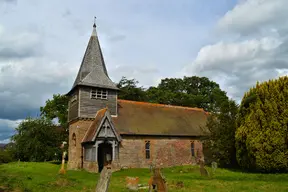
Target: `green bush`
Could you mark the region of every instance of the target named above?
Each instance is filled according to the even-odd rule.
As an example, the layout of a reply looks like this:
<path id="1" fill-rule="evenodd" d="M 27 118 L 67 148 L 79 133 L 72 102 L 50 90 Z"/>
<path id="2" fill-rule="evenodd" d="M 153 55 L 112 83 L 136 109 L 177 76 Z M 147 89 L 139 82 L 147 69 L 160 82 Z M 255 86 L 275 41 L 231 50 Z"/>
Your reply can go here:
<path id="1" fill-rule="evenodd" d="M 11 152 L 6 150 L 1 150 L 0 148 L 0 164 L 12 162 L 13 160 L 13 158 Z"/>
<path id="2" fill-rule="evenodd" d="M 237 121 L 237 128 L 235 137 L 237 154 L 236 154 L 239 165 L 244 168 L 249 170 L 265 172 L 273 172 L 288 171 L 288 95 L 288 76 L 262 83 L 257 83 L 256 87 L 251 88 L 244 96 L 241 103 Z"/>
<path id="3" fill-rule="evenodd" d="M 233 167 L 233 168 L 237 167 L 235 143 L 236 117 L 238 110 L 238 106 L 235 101 L 231 100 L 222 103 L 220 107 L 219 113 L 213 113 L 209 116 L 206 127 L 208 128 L 209 132 L 209 138 L 203 142 L 203 150 L 205 158 L 206 163 L 210 164 L 214 161 L 216 161 L 220 167 Z"/>

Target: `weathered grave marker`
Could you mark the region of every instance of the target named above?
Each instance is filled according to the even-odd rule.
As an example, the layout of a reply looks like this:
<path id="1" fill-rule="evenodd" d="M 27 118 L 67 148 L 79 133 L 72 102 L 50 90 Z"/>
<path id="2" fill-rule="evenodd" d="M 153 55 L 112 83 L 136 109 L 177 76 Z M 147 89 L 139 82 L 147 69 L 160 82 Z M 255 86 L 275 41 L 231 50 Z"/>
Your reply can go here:
<path id="1" fill-rule="evenodd" d="M 124 179 L 126 179 L 126 187 L 130 190 L 137 191 L 138 189 L 139 177 L 128 177 L 128 176 Z"/>
<path id="2" fill-rule="evenodd" d="M 212 171 L 213 175 L 214 175 L 216 171 L 217 167 L 217 163 L 216 162 L 212 162 L 211 165 L 212 169 L 213 173 Z"/>
<path id="3" fill-rule="evenodd" d="M 112 171 L 110 167 L 106 167 L 106 166 L 102 169 L 96 188 L 96 192 L 107 192 L 108 190 L 110 180 L 111 174 L 112 176 Z"/>
<path id="4" fill-rule="evenodd" d="M 62 163 L 60 171 L 59 169 L 59 174 L 65 174 L 66 173 L 65 166 L 65 158 L 67 153 L 68 152 L 64 151 L 62 157 Z"/>
<path id="5" fill-rule="evenodd" d="M 65 165 L 65 158 L 67 153 L 65 150 L 62 155 L 62 163 L 60 171 L 59 169 L 59 174 L 66 174 Z M 65 144 L 67 144 L 67 142 L 63 141 L 61 147 L 60 148 L 64 149 Z"/>
<path id="6" fill-rule="evenodd" d="M 157 191 L 158 192 L 168 192 L 168 188 L 167 187 L 166 182 L 162 174 L 161 173 L 160 168 L 153 168 L 153 177 L 152 175 L 149 181 L 149 192 L 152 192 L 153 189 Z"/>
<path id="7" fill-rule="evenodd" d="M 199 163 L 200 165 L 200 172 L 201 176 L 205 176 L 208 177 L 209 176 L 209 172 L 205 169 L 204 165 L 204 161 L 202 160 L 201 159 Z"/>

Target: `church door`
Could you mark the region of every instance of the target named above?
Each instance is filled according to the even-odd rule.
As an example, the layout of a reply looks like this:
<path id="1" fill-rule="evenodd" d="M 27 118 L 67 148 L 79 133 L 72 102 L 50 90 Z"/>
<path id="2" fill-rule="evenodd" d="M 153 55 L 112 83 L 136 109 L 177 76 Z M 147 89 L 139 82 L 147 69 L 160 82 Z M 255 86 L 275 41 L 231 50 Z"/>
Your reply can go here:
<path id="1" fill-rule="evenodd" d="M 100 145 L 99 143 L 97 158 L 98 164 L 98 168 L 99 172 L 101 172 L 104 166 L 105 166 L 112 163 L 112 145 L 108 143 L 101 143 Z"/>

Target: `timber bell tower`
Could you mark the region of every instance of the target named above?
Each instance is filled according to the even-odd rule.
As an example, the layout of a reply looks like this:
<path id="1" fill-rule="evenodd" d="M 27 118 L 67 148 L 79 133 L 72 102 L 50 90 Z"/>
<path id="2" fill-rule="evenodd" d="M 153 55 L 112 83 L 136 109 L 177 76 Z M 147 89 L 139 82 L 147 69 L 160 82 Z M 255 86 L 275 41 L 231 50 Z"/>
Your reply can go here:
<path id="1" fill-rule="evenodd" d="M 81 65 L 74 83 L 72 88 L 67 95 L 71 96 L 70 97 L 69 106 L 69 112 L 68 117 L 69 121 L 81 118 L 94 118 L 97 111 L 103 108 L 107 107 L 112 115 L 117 115 L 117 92 L 118 88 L 116 86 L 109 77 L 105 64 L 96 30 L 96 25 L 94 22 L 92 34 L 85 52 Z"/>
<path id="2" fill-rule="evenodd" d="M 83 159 L 82 140 L 92 121 L 93 121 L 98 110 L 102 109 L 107 107 L 112 116 L 117 116 L 117 96 L 118 88 L 109 77 L 105 64 L 96 30 L 96 25 L 94 21 L 92 33 L 90 38 L 80 67 L 77 76 L 71 89 L 66 95 L 69 97 L 68 111 L 69 133 L 69 138 L 68 169 L 78 169 L 83 167 Z"/>

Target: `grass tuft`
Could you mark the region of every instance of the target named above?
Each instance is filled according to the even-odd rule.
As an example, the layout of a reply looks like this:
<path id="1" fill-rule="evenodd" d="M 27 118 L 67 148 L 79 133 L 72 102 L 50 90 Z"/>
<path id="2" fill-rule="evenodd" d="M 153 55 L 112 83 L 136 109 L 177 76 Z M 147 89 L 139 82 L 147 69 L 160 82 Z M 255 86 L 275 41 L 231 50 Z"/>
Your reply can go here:
<path id="1" fill-rule="evenodd" d="M 228 192 L 232 191 L 237 192 L 268 192 L 275 191 L 280 192 L 288 191 L 288 174 L 266 174 L 244 173 L 242 172 L 218 168 L 213 176 L 211 175 L 212 171 L 211 167 L 206 167 L 210 174 L 210 177 L 201 177 L 198 166 L 178 166 L 180 167 L 164 168 L 162 172 L 167 181 L 169 192 L 177 191 L 182 192 L 196 192 L 200 191 L 207 192 Z M 21 162 L 19 163 L 0 164 L 0 192 L 69 192 L 74 192 L 78 191 L 85 192 L 94 192 L 99 177 L 99 173 L 90 173 L 82 170 L 80 171 L 72 171 L 68 170 L 66 174 L 63 175 L 59 174 L 60 164 L 50 163 L 46 162 L 46 163 Z M 121 170 L 112 174 L 111 180 L 109 188 L 109 192 L 124 192 L 128 191 L 125 186 L 125 180 L 126 176 L 135 177 L 139 177 L 139 184 L 146 186 L 151 175 L 149 169 L 128 169 L 126 170 Z M 141 191 L 147 191 L 147 189 L 143 190 Z"/>

